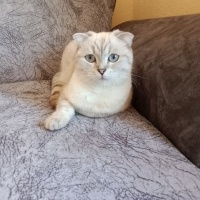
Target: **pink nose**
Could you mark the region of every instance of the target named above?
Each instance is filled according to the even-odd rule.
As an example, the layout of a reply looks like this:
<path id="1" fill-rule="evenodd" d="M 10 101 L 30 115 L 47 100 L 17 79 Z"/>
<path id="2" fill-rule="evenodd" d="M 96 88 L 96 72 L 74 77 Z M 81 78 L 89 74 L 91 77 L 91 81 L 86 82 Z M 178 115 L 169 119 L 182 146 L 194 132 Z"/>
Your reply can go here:
<path id="1" fill-rule="evenodd" d="M 106 69 L 98 69 L 97 71 L 102 75 L 105 73 Z"/>

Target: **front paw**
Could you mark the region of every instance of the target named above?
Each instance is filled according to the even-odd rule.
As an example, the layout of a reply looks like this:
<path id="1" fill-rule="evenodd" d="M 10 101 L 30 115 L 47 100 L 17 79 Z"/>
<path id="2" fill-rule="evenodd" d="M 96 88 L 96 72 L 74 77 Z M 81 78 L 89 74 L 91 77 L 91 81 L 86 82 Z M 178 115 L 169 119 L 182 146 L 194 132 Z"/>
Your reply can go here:
<path id="1" fill-rule="evenodd" d="M 70 119 L 67 115 L 67 113 L 65 112 L 62 113 L 58 112 L 55 111 L 52 115 L 47 118 L 46 119 L 44 123 L 45 128 L 52 131 L 60 129 L 64 127 L 69 123 Z"/>

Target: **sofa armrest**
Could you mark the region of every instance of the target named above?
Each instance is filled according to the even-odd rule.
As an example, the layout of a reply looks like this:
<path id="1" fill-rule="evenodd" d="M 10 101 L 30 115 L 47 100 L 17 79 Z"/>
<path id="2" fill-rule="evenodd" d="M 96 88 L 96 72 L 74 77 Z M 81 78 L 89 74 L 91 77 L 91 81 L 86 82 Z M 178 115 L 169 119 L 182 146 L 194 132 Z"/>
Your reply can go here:
<path id="1" fill-rule="evenodd" d="M 135 60 L 134 74 L 138 76 L 133 76 L 136 81 L 135 95 L 134 104 L 137 110 L 155 125 L 183 154 L 200 168 L 200 14 L 186 16 L 147 20 L 127 22 L 115 27 L 122 30 L 132 32 L 135 36 L 133 47 Z"/>

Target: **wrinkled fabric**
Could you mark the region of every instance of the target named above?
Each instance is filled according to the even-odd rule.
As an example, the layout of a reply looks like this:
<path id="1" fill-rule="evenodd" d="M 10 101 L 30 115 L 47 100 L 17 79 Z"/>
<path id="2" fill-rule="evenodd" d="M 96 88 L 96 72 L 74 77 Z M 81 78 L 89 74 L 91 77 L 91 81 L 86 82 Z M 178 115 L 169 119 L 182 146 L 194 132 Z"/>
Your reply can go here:
<path id="1" fill-rule="evenodd" d="M 77 32 L 96 31 L 109 31 L 110 29 L 115 0 L 92 1 L 88 0 L 81 1 L 75 0 L 28 0 L 30 1 L 19 0 L 15 1 L 1 0 L 0 13 L 0 83 L 32 80 L 51 79 L 54 74 L 58 71 L 60 63 L 61 56 L 65 46 L 72 39 L 72 35 Z"/>
<path id="2" fill-rule="evenodd" d="M 195 200 L 199 198 L 200 194 L 199 186 L 200 184 L 200 170 L 187 160 L 167 139 L 144 118 L 137 113 L 133 108 L 123 113 L 107 118 L 90 118 L 77 114 L 66 127 L 58 131 L 51 132 L 44 129 L 43 125 L 43 121 L 52 111 L 48 103 L 48 99 L 50 91 L 50 81 L 34 81 L 32 82 L 27 82 L 4 84 L 0 85 L 0 108 L 1 112 L 0 119 L 0 199 L 7 200 L 25 199 L 60 200 L 86 200 L 90 199 L 97 200 L 112 200 L 116 199 L 120 200 L 147 199 L 155 200 L 162 199 L 188 199 Z"/>

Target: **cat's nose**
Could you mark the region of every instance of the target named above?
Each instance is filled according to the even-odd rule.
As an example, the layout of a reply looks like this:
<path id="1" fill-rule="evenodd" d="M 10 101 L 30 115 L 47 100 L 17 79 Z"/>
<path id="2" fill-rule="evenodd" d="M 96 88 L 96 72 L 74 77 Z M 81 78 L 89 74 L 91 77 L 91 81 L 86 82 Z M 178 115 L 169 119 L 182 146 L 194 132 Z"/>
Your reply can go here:
<path id="1" fill-rule="evenodd" d="M 105 73 L 106 69 L 98 69 L 97 71 L 102 75 Z"/>

